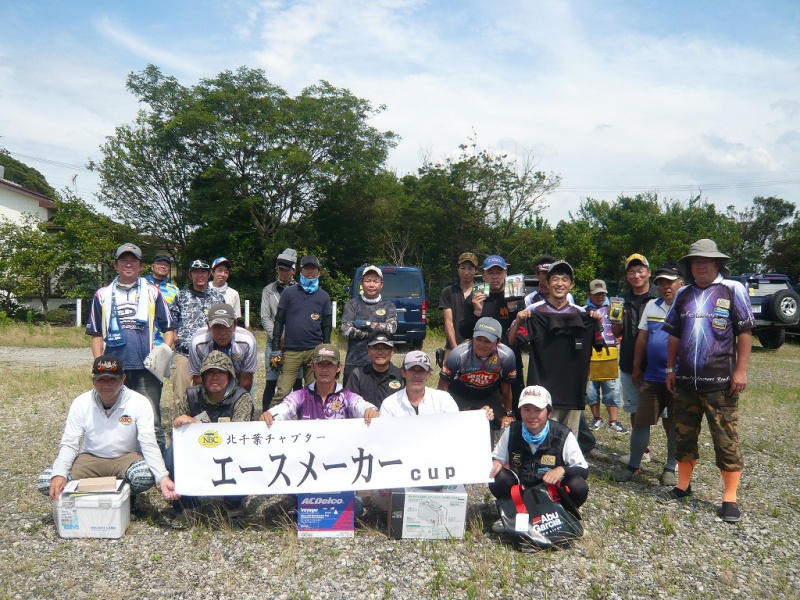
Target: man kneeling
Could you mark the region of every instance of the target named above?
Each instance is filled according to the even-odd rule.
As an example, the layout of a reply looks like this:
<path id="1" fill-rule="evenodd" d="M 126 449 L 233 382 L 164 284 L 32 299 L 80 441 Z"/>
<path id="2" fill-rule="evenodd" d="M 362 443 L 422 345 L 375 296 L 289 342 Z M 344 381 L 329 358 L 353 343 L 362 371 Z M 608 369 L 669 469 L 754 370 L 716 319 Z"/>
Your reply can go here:
<path id="1" fill-rule="evenodd" d="M 490 475 L 495 481 L 489 484 L 489 489 L 496 498 L 510 498 L 512 487 L 520 483 L 525 489 L 541 483 L 561 485 L 576 507 L 580 507 L 588 498 L 588 465 L 579 447 L 576 439 L 568 427 L 549 419 L 553 410 L 550 392 L 540 386 L 529 386 L 522 391 L 519 401 L 521 421 L 514 421 L 505 429 L 493 453 L 493 467 Z M 501 518 L 492 527 L 492 532 L 501 533 L 506 531 Z"/>
<path id="2" fill-rule="evenodd" d="M 179 497 L 169 476 L 156 441 L 154 430 L 154 415 L 152 405 L 146 397 L 124 386 L 125 376 L 122 361 L 117 356 L 102 355 L 94 360 L 92 372 L 93 389 L 78 396 L 71 404 L 56 460 L 52 467 L 44 471 L 38 478 L 37 487 L 42 494 L 50 496 L 54 501 L 58 500 L 68 480 L 86 478 L 112 476 L 128 481 L 131 491 L 131 511 L 136 511 L 136 495 L 157 484 L 166 499 L 173 500 Z M 82 451 L 79 451 L 81 437 L 83 441 Z"/>
<path id="3" fill-rule="evenodd" d="M 247 422 L 252 420 L 253 412 L 252 397 L 245 389 L 237 385 L 235 370 L 231 359 L 222 352 L 215 350 L 208 354 L 202 362 L 200 369 L 201 384 L 188 388 L 178 408 L 179 415 L 173 420 L 173 428 L 177 429 L 185 425 L 195 423 Z M 184 528 L 187 524 L 186 509 L 195 510 L 199 504 L 196 497 L 183 496 L 180 500 L 173 501 L 173 507 L 177 515 L 170 523 L 176 529 Z M 246 496 L 224 496 L 223 501 L 229 516 L 241 515 L 241 504 Z M 174 477 L 174 464 L 173 445 L 166 449 L 165 459 L 170 475 Z"/>

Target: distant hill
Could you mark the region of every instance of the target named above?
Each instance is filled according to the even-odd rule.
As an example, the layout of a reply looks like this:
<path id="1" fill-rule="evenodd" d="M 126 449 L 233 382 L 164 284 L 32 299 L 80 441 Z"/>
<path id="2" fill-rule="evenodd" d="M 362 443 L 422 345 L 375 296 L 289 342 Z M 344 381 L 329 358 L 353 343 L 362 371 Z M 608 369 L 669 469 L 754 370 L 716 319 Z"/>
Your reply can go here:
<path id="1" fill-rule="evenodd" d="M 30 167 L 19 161 L 11 157 L 9 153 L 4 149 L 0 149 L 0 166 L 5 167 L 4 179 L 18 184 L 31 190 L 36 191 L 49 197 L 55 200 L 57 196 L 55 190 L 47 182 L 43 174 L 34 168 Z"/>

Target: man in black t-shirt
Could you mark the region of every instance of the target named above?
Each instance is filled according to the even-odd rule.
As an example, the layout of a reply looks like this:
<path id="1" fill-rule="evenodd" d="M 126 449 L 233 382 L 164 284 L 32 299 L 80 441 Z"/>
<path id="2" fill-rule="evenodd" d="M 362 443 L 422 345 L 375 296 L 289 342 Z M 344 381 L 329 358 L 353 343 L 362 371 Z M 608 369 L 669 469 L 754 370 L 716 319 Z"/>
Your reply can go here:
<path id="1" fill-rule="evenodd" d="M 401 370 L 391 362 L 394 351 L 394 344 L 391 338 L 386 332 L 374 331 L 370 334 L 367 344 L 370 364 L 364 366 L 356 367 L 351 373 L 344 387 L 356 393 L 372 404 L 379 408 L 385 398 L 397 392 L 405 386 Z"/>
<path id="2" fill-rule="evenodd" d="M 458 257 L 457 268 L 460 281 L 443 289 L 439 301 L 439 307 L 443 312 L 444 331 L 446 336 L 445 355 L 445 361 L 450 351 L 465 340 L 459 330 L 460 322 L 464 314 L 465 301 L 471 301 L 475 275 L 479 263 L 476 255 L 470 252 L 465 252 Z"/>

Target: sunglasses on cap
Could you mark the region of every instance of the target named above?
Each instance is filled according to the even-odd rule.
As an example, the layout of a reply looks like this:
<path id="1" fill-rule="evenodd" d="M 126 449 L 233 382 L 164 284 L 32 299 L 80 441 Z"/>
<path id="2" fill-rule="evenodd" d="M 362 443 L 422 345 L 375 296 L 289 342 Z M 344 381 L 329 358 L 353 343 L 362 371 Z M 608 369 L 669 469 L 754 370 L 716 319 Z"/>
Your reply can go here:
<path id="1" fill-rule="evenodd" d="M 190 270 L 199 269 L 210 270 L 210 265 L 206 262 L 202 260 L 198 259 L 193 261 L 190 266 Z"/>

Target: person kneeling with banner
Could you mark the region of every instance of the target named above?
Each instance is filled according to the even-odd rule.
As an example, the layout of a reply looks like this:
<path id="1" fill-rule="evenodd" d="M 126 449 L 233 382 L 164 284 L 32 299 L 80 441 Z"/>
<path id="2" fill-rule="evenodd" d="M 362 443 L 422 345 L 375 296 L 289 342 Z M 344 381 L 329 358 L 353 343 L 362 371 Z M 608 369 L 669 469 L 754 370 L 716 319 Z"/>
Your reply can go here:
<path id="1" fill-rule="evenodd" d="M 540 547 L 546 547 L 583 535 L 578 509 L 588 498 L 588 465 L 569 427 L 548 419 L 553 410 L 550 392 L 540 386 L 529 386 L 522 391 L 519 402 L 521 421 L 512 422 L 504 431 L 493 453 L 493 467 L 490 475 L 495 481 L 488 485 L 497 502 L 501 517 L 492 527 L 494 533 L 508 533 L 525 543 Z"/>

